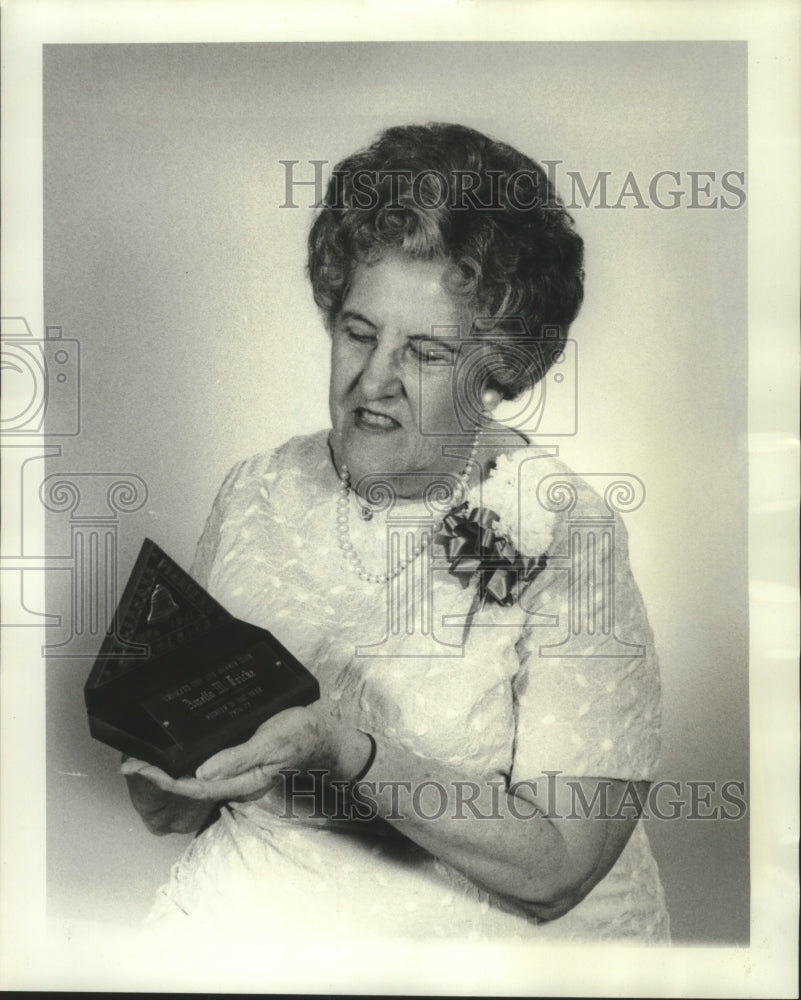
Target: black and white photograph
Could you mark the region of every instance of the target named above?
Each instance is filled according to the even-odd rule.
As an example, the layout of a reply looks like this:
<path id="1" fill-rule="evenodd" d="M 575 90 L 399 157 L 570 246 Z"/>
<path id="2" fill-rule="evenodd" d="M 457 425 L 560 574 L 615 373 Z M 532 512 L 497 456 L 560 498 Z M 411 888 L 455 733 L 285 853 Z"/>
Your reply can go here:
<path id="1" fill-rule="evenodd" d="M 5 141 L 3 171 L 15 195 L 3 255 L 3 632 L 4 794 L 3 925 L 52 957 L 37 970 L 6 957 L 3 984 L 17 988 L 566 995 L 792 996 L 797 902 L 797 457 L 792 402 L 797 390 L 797 315 L 785 266 L 797 260 L 797 193 L 798 133 L 772 135 L 753 64 L 767 34 L 670 32 L 657 15 L 650 30 L 581 29 L 581 4 L 540 32 L 531 5 L 505 4 L 505 28 L 488 33 L 480 0 L 471 5 L 335 4 L 315 27 L 316 5 L 265 5 L 249 31 L 181 16 L 169 2 L 100 28 L 68 13 L 36 36 L 38 141 L 28 175 Z M 798 44 L 779 49 L 787 81 L 798 75 Z M 798 14 L 779 2 L 770 15 L 790 32 Z M 775 176 L 766 177 L 767 147 L 786 154 Z M 763 274 L 773 231 L 776 282 Z M 5 264 L 29 250 L 29 267 Z"/>

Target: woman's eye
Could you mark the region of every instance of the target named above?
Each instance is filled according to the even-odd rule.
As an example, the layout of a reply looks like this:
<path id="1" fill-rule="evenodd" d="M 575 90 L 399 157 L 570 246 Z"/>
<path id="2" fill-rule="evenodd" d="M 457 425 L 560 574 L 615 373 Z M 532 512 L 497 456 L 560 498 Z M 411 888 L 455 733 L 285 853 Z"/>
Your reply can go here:
<path id="1" fill-rule="evenodd" d="M 376 338 L 375 334 L 351 329 L 346 329 L 346 335 L 350 341 L 362 344 L 371 344 L 376 342 Z"/>
<path id="2" fill-rule="evenodd" d="M 433 367 L 452 366 L 454 362 L 454 352 L 449 348 L 429 343 L 421 342 L 413 342 L 409 345 L 411 352 L 420 363 Z"/>

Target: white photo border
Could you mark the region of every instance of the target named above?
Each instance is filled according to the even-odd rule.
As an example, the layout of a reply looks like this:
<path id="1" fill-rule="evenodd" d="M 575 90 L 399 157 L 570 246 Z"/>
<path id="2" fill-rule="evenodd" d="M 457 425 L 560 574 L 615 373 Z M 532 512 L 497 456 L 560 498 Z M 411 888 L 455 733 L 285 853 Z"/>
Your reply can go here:
<path id="1" fill-rule="evenodd" d="M 34 329 L 43 330 L 42 197 L 42 45 L 98 42 L 389 40 L 583 40 L 747 40 L 749 48 L 749 297 L 751 494 L 759 474 L 759 502 L 776 504 L 770 532 L 780 531 L 791 551 L 799 552 L 795 520 L 798 474 L 797 420 L 799 225 L 799 7 L 789 2 L 607 3 L 400 3 L 205 3 L 175 0 L 97 2 L 10 0 L 3 6 L 3 314 L 25 315 Z M 798 874 L 798 672 L 798 590 L 794 574 L 751 581 L 751 734 L 752 928 L 749 948 L 676 948 L 658 951 L 603 945 L 602 950 L 564 945 L 519 949 L 446 946 L 422 962 L 419 947 L 399 946 L 390 953 L 366 958 L 357 948 L 314 956 L 289 956 L 269 987 L 272 992 L 379 992 L 532 995 L 532 982 L 540 995 L 790 997 L 797 988 Z M 21 629 L 3 639 L 2 706 L 2 869 L 0 986 L 5 989 L 264 990 L 231 955 L 217 966 L 198 965 L 190 973 L 183 958 L 147 958 L 123 933 L 87 923 L 68 940 L 47 928 L 44 910 L 44 673 L 28 666 L 39 661 L 40 637 Z M 750 562 L 758 566 L 765 541 L 765 518 L 751 520 Z M 766 659 L 766 649 L 784 649 L 784 659 Z"/>

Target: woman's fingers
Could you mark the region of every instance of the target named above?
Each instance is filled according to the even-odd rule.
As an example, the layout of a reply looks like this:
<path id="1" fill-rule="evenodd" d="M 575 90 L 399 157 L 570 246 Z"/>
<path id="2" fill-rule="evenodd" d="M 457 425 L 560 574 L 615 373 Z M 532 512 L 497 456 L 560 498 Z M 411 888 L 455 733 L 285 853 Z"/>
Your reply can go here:
<path id="1" fill-rule="evenodd" d="M 166 791 L 170 791 L 175 783 L 175 779 L 171 778 L 168 774 L 159 768 L 144 761 L 133 758 L 129 758 L 123 762 L 120 768 L 120 772 L 126 776 L 130 776 L 137 775 L 146 779 Z"/>
<path id="2" fill-rule="evenodd" d="M 199 782 L 218 800 L 246 800 L 260 797 L 273 787 L 278 779 L 278 773 L 272 768 L 258 766 L 234 777 L 218 780 Z"/>
<path id="3" fill-rule="evenodd" d="M 300 717 L 297 709 L 289 709 L 277 714 L 261 725 L 250 739 L 242 744 L 222 750 L 210 758 L 197 769 L 196 774 L 197 779 L 208 781 L 224 779 L 242 774 L 258 766 L 267 766 L 277 763 L 279 758 L 285 756 L 289 735 L 297 725 Z"/>
<path id="4" fill-rule="evenodd" d="M 223 750 L 213 756 L 197 769 L 196 776 L 199 780 L 214 781 L 231 777 L 241 774 L 250 770 L 263 762 L 263 748 L 256 743 L 254 738 L 246 743 Z"/>
<path id="5" fill-rule="evenodd" d="M 124 775 L 128 775 L 136 773 L 140 773 L 143 769 L 148 767 L 147 763 L 141 760 L 131 757 L 125 757 L 120 767 L 120 772 Z"/>
<path id="6" fill-rule="evenodd" d="M 165 792 L 194 799 L 220 800 L 260 796 L 275 784 L 280 767 L 294 761 L 298 754 L 297 737 L 299 729 L 314 736 L 314 728 L 308 724 L 310 718 L 304 709 L 287 709 L 263 723 L 252 737 L 243 744 L 225 749 L 211 757 L 198 768 L 194 777 L 174 779 L 159 768 L 135 758 L 124 759 L 120 769 L 125 776 L 139 775 Z"/>
<path id="7" fill-rule="evenodd" d="M 130 759 L 124 762 L 120 769 L 125 776 L 145 779 L 163 792 L 195 799 L 215 799 L 214 795 L 205 787 L 205 783 L 192 778 L 186 778 L 174 779 L 159 768 L 140 760 Z"/>
<path id="8" fill-rule="evenodd" d="M 162 791 L 175 795 L 197 800 L 218 801 L 260 797 L 276 783 L 278 776 L 277 767 L 259 765 L 242 768 L 241 772 L 214 780 L 189 777 L 174 779 L 159 768 L 137 759 L 130 758 L 121 765 L 120 772 L 129 777 L 135 776 L 146 780 Z M 233 748 L 234 752 L 243 748 Z"/>
<path id="9" fill-rule="evenodd" d="M 174 780 L 169 788 L 164 788 L 175 794 L 194 799 L 214 801 L 226 801 L 260 797 L 274 785 L 278 776 L 271 768 L 255 767 L 239 775 L 218 780 L 200 780 L 196 778 L 185 778 Z"/>
<path id="10" fill-rule="evenodd" d="M 145 764 L 144 766 L 138 769 L 137 773 L 142 777 L 146 778 L 158 787 L 164 791 L 176 794 L 182 794 L 180 789 L 181 779 L 174 779 L 159 768 L 152 765 Z"/>

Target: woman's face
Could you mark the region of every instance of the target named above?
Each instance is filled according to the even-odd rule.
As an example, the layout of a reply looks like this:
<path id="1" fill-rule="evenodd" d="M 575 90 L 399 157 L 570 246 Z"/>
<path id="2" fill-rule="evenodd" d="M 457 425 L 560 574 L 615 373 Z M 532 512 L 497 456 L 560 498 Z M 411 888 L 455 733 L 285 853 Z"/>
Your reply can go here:
<path id="1" fill-rule="evenodd" d="M 459 438 L 466 443 L 465 456 L 472 442 L 472 429 L 461 426 L 453 393 L 461 391 L 455 362 L 460 349 L 459 332 L 464 330 L 468 317 L 464 307 L 443 285 L 446 263 L 412 259 L 394 252 L 373 265 L 359 264 L 332 332 L 332 364 L 329 401 L 334 434 L 332 439 L 337 463 L 346 465 L 355 486 L 364 475 L 385 475 L 405 497 L 420 494 L 433 473 L 460 470 L 465 459 L 443 457 L 443 435 Z"/>

